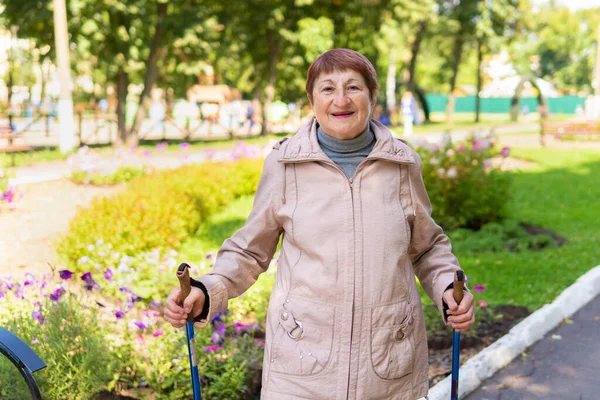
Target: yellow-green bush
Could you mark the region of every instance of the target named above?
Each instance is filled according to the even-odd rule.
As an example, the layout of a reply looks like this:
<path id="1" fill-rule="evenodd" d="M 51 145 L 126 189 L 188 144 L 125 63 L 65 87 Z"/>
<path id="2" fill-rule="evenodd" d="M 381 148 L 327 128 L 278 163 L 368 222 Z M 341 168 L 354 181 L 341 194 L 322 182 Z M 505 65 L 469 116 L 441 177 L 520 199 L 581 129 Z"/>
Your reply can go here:
<path id="1" fill-rule="evenodd" d="M 225 204 L 240 196 L 255 193 L 262 167 L 262 160 L 242 160 L 234 163 L 209 163 L 185 166 L 174 170 L 164 171 L 143 177 L 135 181 L 124 191 L 108 198 L 97 199 L 87 208 L 79 211 L 71 222 L 67 234 L 57 242 L 57 251 L 67 262 L 74 262 L 87 255 L 89 246 L 100 240 L 111 245 L 113 251 L 131 255 L 157 248 L 178 248 L 183 241 L 196 231 L 202 221 L 209 215 Z"/>

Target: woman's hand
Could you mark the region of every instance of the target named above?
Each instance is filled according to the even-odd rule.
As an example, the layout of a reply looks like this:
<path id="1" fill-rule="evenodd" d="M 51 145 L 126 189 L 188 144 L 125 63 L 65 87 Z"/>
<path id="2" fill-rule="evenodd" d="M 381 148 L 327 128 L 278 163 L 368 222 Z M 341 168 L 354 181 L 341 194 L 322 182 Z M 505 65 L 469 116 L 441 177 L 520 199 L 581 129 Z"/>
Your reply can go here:
<path id="1" fill-rule="evenodd" d="M 475 320 L 474 309 L 474 296 L 469 292 L 464 291 L 464 296 L 459 306 L 457 304 L 453 295 L 453 289 L 447 289 L 443 295 L 443 301 L 448 305 L 449 309 L 447 311 L 448 317 L 448 321 L 455 330 L 459 332 L 463 332 L 469 329 L 473 324 Z"/>
<path id="2" fill-rule="evenodd" d="M 193 317 L 198 316 L 203 310 L 205 299 L 204 293 L 199 288 L 191 287 L 190 293 L 184 301 L 183 307 L 180 306 L 180 300 L 179 296 L 181 291 L 179 287 L 175 287 L 171 292 L 166 300 L 163 317 L 168 323 L 177 328 L 183 327 L 186 323 L 188 314 L 191 312 Z"/>

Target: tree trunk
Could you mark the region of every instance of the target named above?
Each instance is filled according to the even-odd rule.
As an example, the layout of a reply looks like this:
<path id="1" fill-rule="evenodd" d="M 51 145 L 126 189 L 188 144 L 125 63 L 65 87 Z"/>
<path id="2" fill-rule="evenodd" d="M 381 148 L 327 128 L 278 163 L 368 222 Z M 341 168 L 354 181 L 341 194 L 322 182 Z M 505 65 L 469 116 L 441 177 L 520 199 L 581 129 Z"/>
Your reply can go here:
<path id="1" fill-rule="evenodd" d="M 409 76 L 407 84 L 407 90 L 411 92 L 414 98 L 418 99 L 424 112 L 425 120 L 430 122 L 430 114 L 423 93 L 419 91 L 416 81 L 416 69 L 418 57 L 423 38 L 424 38 L 427 30 L 429 20 L 425 19 L 419 23 L 414 39 L 410 46 L 411 50 L 411 57 L 408 70 Z"/>
<path id="2" fill-rule="evenodd" d="M 47 75 L 44 70 L 44 63 L 45 59 L 41 59 L 43 60 L 40 63 L 40 72 L 41 80 L 40 101 L 40 105 L 43 105 L 46 93 L 46 89 Z"/>
<path id="3" fill-rule="evenodd" d="M 120 67 L 117 76 L 117 120 L 118 132 L 117 145 L 121 145 L 125 144 L 127 139 L 126 120 L 126 103 L 129 83 L 127 74 L 122 67 Z"/>
<path id="4" fill-rule="evenodd" d="M 425 94 L 424 90 L 417 85 L 415 87 L 416 98 L 417 97 L 422 107 L 424 115 L 426 121 L 430 121 L 430 112 L 429 107 L 426 101 Z"/>
<path id="5" fill-rule="evenodd" d="M 407 83 L 407 90 L 416 95 L 415 88 L 416 90 L 416 77 L 415 75 L 418 55 L 420 50 L 420 46 L 424 37 L 427 28 L 427 24 L 428 20 L 422 20 L 419 24 L 414 40 L 411 45 L 411 57 L 409 65 L 409 79 Z"/>
<path id="6" fill-rule="evenodd" d="M 477 77 L 476 100 L 476 112 L 475 121 L 476 123 L 480 122 L 480 105 L 481 101 L 480 94 L 482 83 L 482 74 L 481 76 L 482 60 L 483 56 L 482 51 L 482 39 L 479 38 L 477 48 L 477 61 L 478 59 L 477 68 Z"/>
<path id="7" fill-rule="evenodd" d="M 157 63 L 160 50 L 160 46 L 165 29 L 164 18 L 166 18 L 168 3 L 158 3 L 157 22 L 154 36 L 152 40 L 150 52 L 149 56 L 146 62 L 146 71 L 144 81 L 144 87 L 139 99 L 137 111 L 126 141 L 128 145 L 138 145 L 138 134 L 145 117 L 145 110 L 150 107 L 151 98 L 150 94 L 158 75 L 158 67 Z"/>
<path id="8" fill-rule="evenodd" d="M 395 113 L 396 105 L 396 94 L 395 90 L 396 86 L 396 63 L 394 55 L 395 55 L 395 49 L 392 47 L 390 51 L 389 63 L 388 68 L 386 82 L 386 106 L 388 113 Z"/>
<path id="9" fill-rule="evenodd" d="M 464 45 L 464 38 L 461 30 L 457 35 L 455 40 L 455 44 L 454 51 L 455 61 L 453 65 L 452 75 L 450 83 L 450 92 L 448 97 L 447 114 L 447 123 L 452 123 L 453 118 L 455 101 L 453 92 L 456 87 L 457 76 L 459 71 L 459 67 L 461 62 Z"/>
<path id="10" fill-rule="evenodd" d="M 263 121 L 261 129 L 261 135 L 265 135 L 269 132 L 268 121 L 268 109 L 274 98 L 277 73 L 277 66 L 282 53 L 283 41 L 283 37 L 275 37 L 277 33 L 273 30 L 269 30 L 267 33 L 267 41 L 269 48 L 268 73 L 267 78 L 267 84 L 265 90 L 265 99 L 262 105 L 262 117 Z"/>

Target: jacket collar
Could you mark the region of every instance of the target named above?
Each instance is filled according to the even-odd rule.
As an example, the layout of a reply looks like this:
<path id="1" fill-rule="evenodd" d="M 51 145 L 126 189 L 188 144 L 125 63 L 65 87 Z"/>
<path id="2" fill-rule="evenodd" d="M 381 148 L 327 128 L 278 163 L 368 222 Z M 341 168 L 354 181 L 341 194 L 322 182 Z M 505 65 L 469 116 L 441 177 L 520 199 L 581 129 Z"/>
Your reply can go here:
<path id="1" fill-rule="evenodd" d="M 278 161 L 285 163 L 290 163 L 312 161 L 322 161 L 331 162 L 320 146 L 317 139 L 317 123 L 314 117 L 308 122 L 302 126 L 296 134 L 282 145 L 283 154 Z M 413 153 L 408 145 L 402 141 L 393 137 L 391 132 L 386 127 L 376 120 L 370 119 L 370 125 L 376 139 L 376 144 L 366 159 L 379 159 L 402 164 L 415 164 L 415 159 Z"/>

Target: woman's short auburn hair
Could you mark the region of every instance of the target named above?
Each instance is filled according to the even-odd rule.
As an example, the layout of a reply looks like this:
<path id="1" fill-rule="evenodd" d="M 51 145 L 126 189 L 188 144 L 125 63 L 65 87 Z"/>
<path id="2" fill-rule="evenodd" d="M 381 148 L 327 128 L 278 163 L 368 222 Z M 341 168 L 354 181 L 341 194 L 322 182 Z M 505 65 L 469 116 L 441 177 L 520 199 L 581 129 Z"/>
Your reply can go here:
<path id="1" fill-rule="evenodd" d="M 306 90 L 309 101 L 312 105 L 313 99 L 312 93 L 316 79 L 322 74 L 330 73 L 334 71 L 354 70 L 362 75 L 369 90 L 372 104 L 375 104 L 379 88 L 377 78 L 377 74 L 375 69 L 371 63 L 365 56 L 358 52 L 350 49 L 342 48 L 337 48 L 328 51 L 320 55 L 311 65 L 308 70 L 306 84 Z"/>

